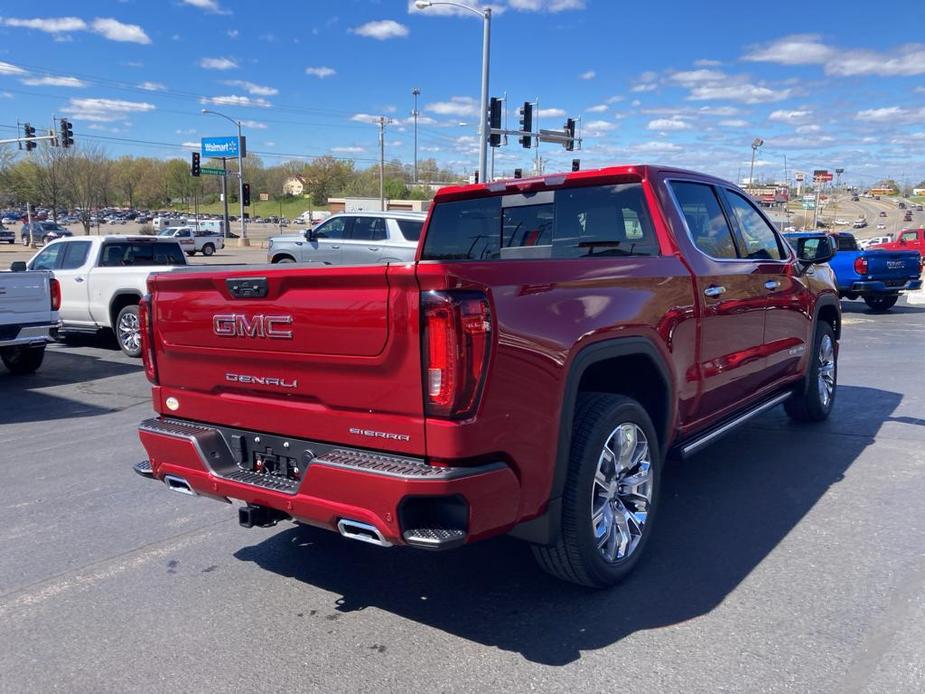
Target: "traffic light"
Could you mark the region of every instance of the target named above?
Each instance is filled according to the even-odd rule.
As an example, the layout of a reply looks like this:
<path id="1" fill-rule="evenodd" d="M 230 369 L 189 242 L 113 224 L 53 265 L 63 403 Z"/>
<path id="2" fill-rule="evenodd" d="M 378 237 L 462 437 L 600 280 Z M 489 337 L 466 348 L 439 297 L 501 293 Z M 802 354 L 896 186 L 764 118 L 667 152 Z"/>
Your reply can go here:
<path id="1" fill-rule="evenodd" d="M 502 112 L 502 103 L 500 99 L 493 97 L 490 99 L 489 118 L 489 145 L 492 147 L 498 147 L 501 143 L 501 134 L 492 132 L 494 130 L 501 128 Z"/>
<path id="2" fill-rule="evenodd" d="M 37 147 L 37 143 L 31 138 L 35 138 L 36 130 L 28 123 L 23 124 L 23 131 L 25 140 L 25 147 L 27 151 L 31 151 Z"/>
<path id="3" fill-rule="evenodd" d="M 532 128 L 533 104 L 525 101 L 520 111 L 520 130 L 526 132 L 532 132 Z M 532 136 L 528 135 L 524 135 L 519 139 L 524 148 L 531 148 L 532 144 Z"/>
<path id="4" fill-rule="evenodd" d="M 566 136 L 568 139 L 565 144 L 565 149 L 568 151 L 573 151 L 575 144 L 574 139 L 575 137 L 576 121 L 570 117 L 566 122 L 564 127 Z"/>
<path id="5" fill-rule="evenodd" d="M 200 152 L 192 152 L 191 155 L 192 159 L 191 162 L 191 176 L 195 177 L 199 177 L 201 175 L 201 171 Z"/>
<path id="6" fill-rule="evenodd" d="M 572 172 L 578 172 L 580 169 L 580 159 L 573 159 L 572 162 L 571 168 Z"/>
<path id="7" fill-rule="evenodd" d="M 244 183 L 242 187 L 242 199 L 244 207 L 250 206 L 250 184 Z"/>
<path id="8" fill-rule="evenodd" d="M 514 179 L 518 179 L 522 178 L 522 169 L 520 168 L 515 168 L 514 171 Z"/>
<path id="9" fill-rule="evenodd" d="M 69 120 L 64 119 L 59 120 L 59 142 L 62 147 L 67 148 L 74 145 L 73 127 Z"/>

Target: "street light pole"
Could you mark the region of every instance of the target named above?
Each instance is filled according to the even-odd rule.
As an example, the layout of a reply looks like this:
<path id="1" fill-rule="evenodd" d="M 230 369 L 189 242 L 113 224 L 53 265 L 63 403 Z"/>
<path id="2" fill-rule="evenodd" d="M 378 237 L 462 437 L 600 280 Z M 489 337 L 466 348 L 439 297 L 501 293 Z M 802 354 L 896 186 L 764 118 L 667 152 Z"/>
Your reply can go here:
<path id="1" fill-rule="evenodd" d="M 459 2 L 434 2 L 430 0 L 416 0 L 415 5 L 417 9 L 423 10 L 429 7 L 444 5 L 467 10 L 480 16 L 483 20 L 482 73 L 481 82 L 480 116 L 479 181 L 483 183 L 487 182 L 488 165 L 489 121 L 488 105 L 489 97 L 490 41 L 492 11 L 490 7 L 480 9 Z"/>
<path id="2" fill-rule="evenodd" d="M 224 114 L 207 109 L 202 109 L 202 113 L 214 115 L 221 117 L 235 124 L 237 129 L 238 145 L 237 150 L 239 186 L 239 195 L 240 217 L 242 228 L 242 235 L 239 241 L 239 246 L 249 246 L 245 216 L 243 191 L 244 189 L 244 178 L 242 148 L 242 123 Z"/>
<path id="3" fill-rule="evenodd" d="M 380 161 L 379 164 L 379 181 L 380 203 L 380 211 L 385 212 L 384 179 L 384 131 L 386 122 L 386 118 L 384 116 L 380 116 L 378 120 L 379 132 Z"/>
<path id="4" fill-rule="evenodd" d="M 414 160 L 413 175 L 413 182 L 416 186 L 418 182 L 418 141 L 417 137 L 418 115 L 418 97 L 421 93 L 420 88 L 413 88 L 412 92 L 413 100 L 413 109 L 412 113 L 413 121 Z"/>
<path id="5" fill-rule="evenodd" d="M 758 148 L 762 146 L 765 142 L 760 137 L 756 137 L 751 144 L 752 152 L 749 182 L 749 188 L 750 190 L 754 188 L 754 184 L 753 180 L 755 159 Z"/>

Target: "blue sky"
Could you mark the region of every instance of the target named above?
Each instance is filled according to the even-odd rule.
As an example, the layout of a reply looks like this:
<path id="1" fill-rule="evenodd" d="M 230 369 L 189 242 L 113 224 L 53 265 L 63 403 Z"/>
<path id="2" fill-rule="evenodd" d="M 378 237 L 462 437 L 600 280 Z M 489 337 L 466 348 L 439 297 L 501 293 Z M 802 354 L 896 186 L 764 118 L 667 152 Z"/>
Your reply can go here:
<path id="1" fill-rule="evenodd" d="M 71 117 L 78 140 L 99 142 L 111 153 L 177 157 L 201 136 L 228 134 L 228 124 L 198 112 L 205 105 L 244 121 L 249 147 L 269 164 L 290 158 L 326 154 L 355 159 L 362 167 L 378 161 L 377 131 L 370 118 L 382 114 L 394 119 L 386 135 L 386 156 L 412 160 L 411 89 L 420 87 L 419 157 L 432 157 L 461 171 L 477 167 L 476 131 L 480 70 L 481 25 L 477 17 L 434 8 L 419 13 L 408 0 L 312 0 L 296 3 L 219 0 L 82 1 L 8 4 L 0 13 L 0 131 L 10 137 L 17 118 L 45 127 L 53 115 Z M 864 184 L 886 175 L 915 183 L 925 177 L 925 45 L 920 37 L 925 20 L 925 3 L 909 3 L 886 12 L 869 3 L 820 1 L 767 3 L 711 2 L 622 3 L 611 0 L 499 0 L 494 5 L 491 94 L 507 93 L 512 105 L 508 124 L 516 126 L 516 105 L 539 97 L 542 127 L 560 127 L 567 116 L 581 117 L 584 149 L 575 155 L 549 144 L 541 148 L 549 170 L 566 168 L 573 155 L 581 157 L 585 166 L 644 161 L 681 165 L 733 178 L 747 175 L 751 139 L 760 135 L 767 142 L 758 155 L 757 172 L 782 178 L 786 155 L 789 171 L 844 166 L 848 180 Z M 512 142 L 497 152 L 497 171 L 530 166 L 533 153 Z"/>

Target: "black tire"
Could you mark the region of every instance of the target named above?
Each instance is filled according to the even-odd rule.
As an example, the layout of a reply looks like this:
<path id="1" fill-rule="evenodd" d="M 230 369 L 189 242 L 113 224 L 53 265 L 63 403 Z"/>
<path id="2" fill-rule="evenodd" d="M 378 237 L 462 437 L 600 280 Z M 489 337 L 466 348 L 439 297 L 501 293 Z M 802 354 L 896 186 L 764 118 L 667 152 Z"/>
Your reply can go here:
<path id="1" fill-rule="evenodd" d="M 881 313 L 888 311 L 897 303 L 899 296 L 898 294 L 890 294 L 884 295 L 868 296 L 864 297 L 864 301 L 871 310 L 872 312 Z"/>
<path id="2" fill-rule="evenodd" d="M 192 257 L 194 256 L 196 252 L 194 251 L 190 251 L 186 252 L 186 254 L 187 256 Z"/>
<path id="3" fill-rule="evenodd" d="M 273 262 L 274 264 L 287 263 L 295 263 L 294 259 L 288 256 L 283 256 L 274 259 Z"/>
<path id="4" fill-rule="evenodd" d="M 814 341 L 805 383 L 784 404 L 785 410 L 792 420 L 802 422 L 821 422 L 828 418 L 832 410 L 837 392 L 837 345 L 832 325 L 827 322 L 819 322 L 815 332 Z M 821 353 L 826 339 L 832 344 L 831 389 L 827 402 L 823 396 L 820 384 L 820 373 L 823 368 L 823 359 Z"/>
<path id="5" fill-rule="evenodd" d="M 596 393 L 580 394 L 573 424 L 569 465 L 562 503 L 561 531 L 557 543 L 551 546 L 533 545 L 533 553 L 540 566 L 547 572 L 560 579 L 588 587 L 605 588 L 613 586 L 631 572 L 643 554 L 657 510 L 662 458 L 656 431 L 646 410 L 636 401 L 625 396 Z M 621 558 L 605 559 L 597 541 L 592 512 L 596 491 L 595 480 L 605 445 L 618 428 L 630 424 L 643 433 L 648 444 L 648 475 L 649 501 L 646 515 L 635 545 Z"/>
<path id="6" fill-rule="evenodd" d="M 215 247 L 212 243 L 207 243 L 201 249 L 204 256 L 212 256 L 215 252 Z"/>
<path id="7" fill-rule="evenodd" d="M 8 370 L 13 374 L 22 375 L 34 373 L 41 365 L 43 361 L 45 352 L 45 345 L 35 346 L 27 346 L 11 347 L 0 349 L 0 357 Z"/>
<path id="8" fill-rule="evenodd" d="M 123 307 L 117 317 L 116 322 L 113 328 L 117 342 L 121 350 L 128 356 L 134 358 L 138 358 L 141 356 L 140 333 L 138 317 L 138 306 L 134 304 Z"/>

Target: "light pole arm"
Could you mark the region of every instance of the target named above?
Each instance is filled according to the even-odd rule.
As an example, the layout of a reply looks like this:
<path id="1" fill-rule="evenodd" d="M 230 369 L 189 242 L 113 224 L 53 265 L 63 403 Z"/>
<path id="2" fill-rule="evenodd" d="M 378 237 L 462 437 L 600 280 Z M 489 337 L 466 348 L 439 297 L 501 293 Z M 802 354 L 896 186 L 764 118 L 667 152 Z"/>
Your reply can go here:
<path id="1" fill-rule="evenodd" d="M 470 11 L 484 18 L 490 15 L 490 7 L 483 10 L 478 9 L 471 6 L 460 3 L 448 1 L 431 2 L 428 6 L 438 6 L 442 5 L 447 6 L 451 6 Z"/>

